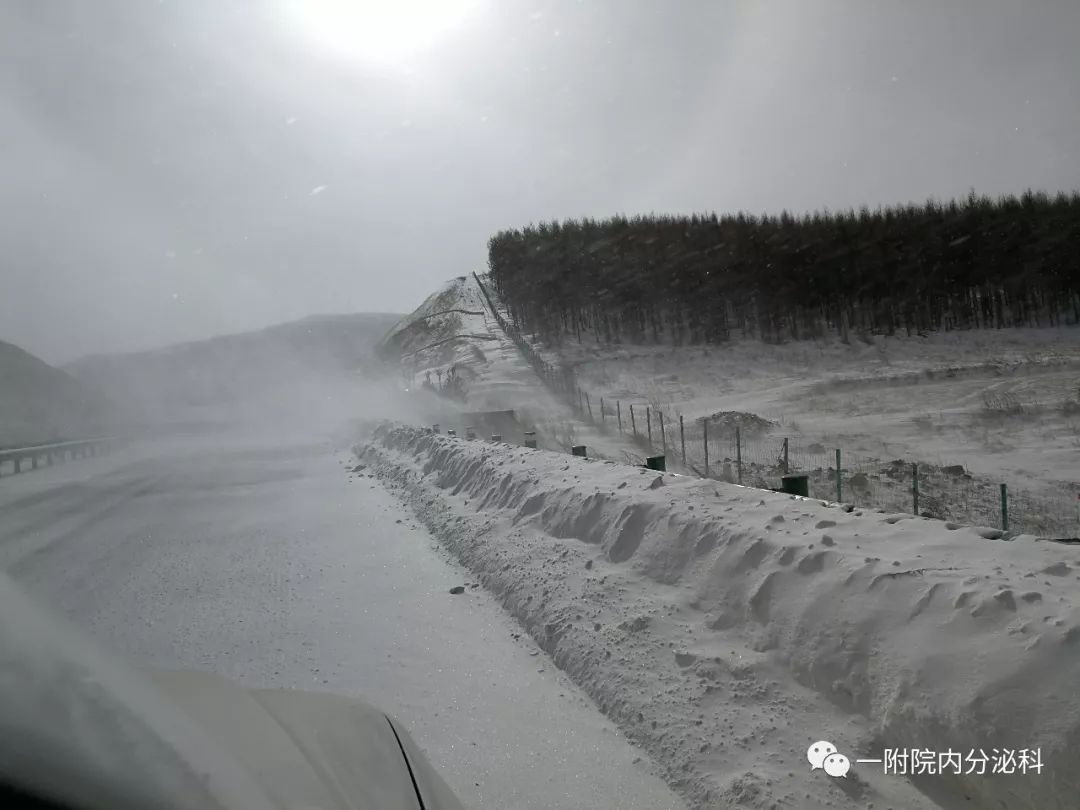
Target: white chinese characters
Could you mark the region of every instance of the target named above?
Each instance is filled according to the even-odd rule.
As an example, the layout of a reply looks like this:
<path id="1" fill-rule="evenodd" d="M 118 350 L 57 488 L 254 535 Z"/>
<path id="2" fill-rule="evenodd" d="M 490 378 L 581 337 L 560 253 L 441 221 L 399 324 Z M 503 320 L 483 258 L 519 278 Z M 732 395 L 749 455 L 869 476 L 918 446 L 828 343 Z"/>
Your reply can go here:
<path id="1" fill-rule="evenodd" d="M 1042 773 L 1041 749 L 1021 749 L 993 748 L 988 751 L 984 749 L 970 749 L 966 753 L 949 749 L 941 752 L 928 749 L 885 749 L 883 763 L 885 774 L 912 776 L 945 774 L 975 776 L 1002 774 L 1015 774 Z"/>
<path id="2" fill-rule="evenodd" d="M 854 762 L 881 764 L 886 775 L 910 776 L 944 775 L 981 776 L 1020 774 L 1040 774 L 1042 770 L 1041 748 L 1012 749 L 1008 748 L 970 749 L 966 752 L 949 749 L 944 751 L 916 748 L 908 749 L 886 748 L 882 758 L 859 758 Z M 807 757 L 812 771 L 822 769 L 831 777 L 846 777 L 853 763 L 847 756 L 838 752 L 837 747 L 828 741 L 817 741 L 808 748 Z"/>

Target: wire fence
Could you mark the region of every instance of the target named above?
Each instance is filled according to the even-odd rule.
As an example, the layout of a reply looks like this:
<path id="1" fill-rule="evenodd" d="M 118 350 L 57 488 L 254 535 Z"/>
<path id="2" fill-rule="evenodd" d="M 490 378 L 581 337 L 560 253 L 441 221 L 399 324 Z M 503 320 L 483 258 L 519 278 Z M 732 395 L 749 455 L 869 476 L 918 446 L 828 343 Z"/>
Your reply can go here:
<path id="1" fill-rule="evenodd" d="M 573 408 L 579 418 L 588 421 L 602 431 L 619 434 L 638 445 L 647 456 L 664 456 L 664 465 L 674 465 L 700 477 L 764 489 L 794 491 L 786 488 L 784 478 L 804 476 L 807 496 L 900 514 L 913 514 L 954 523 L 994 527 L 1010 534 L 1027 534 L 1056 539 L 1076 539 L 1080 533 L 1080 496 L 1061 492 L 1048 494 L 1007 487 L 1004 483 L 971 474 L 959 465 L 937 465 L 902 459 L 883 459 L 774 435 L 750 414 L 726 414 L 686 422 L 682 414 L 669 414 L 649 403 L 631 403 L 594 396 L 580 388 L 571 369 L 559 369 L 547 362 L 499 312 L 479 277 L 475 278 L 497 322 L 547 387 Z"/>

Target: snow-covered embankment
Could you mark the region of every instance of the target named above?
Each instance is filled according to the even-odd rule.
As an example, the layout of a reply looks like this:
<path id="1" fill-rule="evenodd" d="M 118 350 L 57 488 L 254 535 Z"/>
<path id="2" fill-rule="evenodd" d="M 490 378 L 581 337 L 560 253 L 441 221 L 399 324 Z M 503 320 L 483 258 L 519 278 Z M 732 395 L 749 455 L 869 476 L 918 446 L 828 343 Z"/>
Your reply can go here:
<path id="1" fill-rule="evenodd" d="M 356 448 L 359 458 L 411 503 L 421 518 L 503 602 L 542 646 L 660 766 L 669 782 L 697 805 L 753 807 L 945 807 L 1072 808 L 1080 791 L 1080 769 L 1073 763 L 1080 732 L 1080 550 L 1059 544 L 985 539 L 978 530 L 904 516 L 845 510 L 819 502 L 549 453 L 444 437 L 405 427 L 383 426 Z M 884 776 L 881 765 L 855 764 L 846 780 L 808 772 L 806 748 L 819 738 L 829 740 L 850 758 L 882 758 L 884 749 L 1042 749 L 1041 774 Z"/>

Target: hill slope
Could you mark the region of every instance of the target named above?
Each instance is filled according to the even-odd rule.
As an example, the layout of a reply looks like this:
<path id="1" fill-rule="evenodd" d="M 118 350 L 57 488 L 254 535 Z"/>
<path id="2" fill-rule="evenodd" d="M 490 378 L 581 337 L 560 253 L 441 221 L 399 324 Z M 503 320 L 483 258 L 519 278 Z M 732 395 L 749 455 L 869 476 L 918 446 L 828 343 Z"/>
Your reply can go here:
<path id="1" fill-rule="evenodd" d="M 67 366 L 67 371 L 90 387 L 119 403 L 127 420 L 148 423 L 218 419 L 226 408 L 243 403 L 280 401 L 296 391 L 309 390 L 314 383 L 351 378 L 371 367 L 369 360 L 373 344 L 401 317 L 395 314 L 361 313 L 340 315 L 319 315 L 257 331 L 224 336 L 145 352 L 85 357 Z"/>
<path id="2" fill-rule="evenodd" d="M 36 444 L 91 435 L 102 430 L 108 410 L 106 402 L 69 374 L 51 366 L 15 345 L 0 341 L 0 447 L 6 447 Z"/>

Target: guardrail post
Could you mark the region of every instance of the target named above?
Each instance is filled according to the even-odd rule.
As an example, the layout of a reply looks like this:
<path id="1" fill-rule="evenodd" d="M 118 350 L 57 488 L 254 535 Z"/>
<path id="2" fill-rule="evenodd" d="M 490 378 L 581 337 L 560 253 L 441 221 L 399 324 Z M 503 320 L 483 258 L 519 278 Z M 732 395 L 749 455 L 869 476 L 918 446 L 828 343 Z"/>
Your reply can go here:
<path id="1" fill-rule="evenodd" d="M 21 471 L 21 459 L 17 456 L 13 458 L 14 468 L 14 473 L 18 475 Z"/>
<path id="2" fill-rule="evenodd" d="M 36 453 L 32 453 L 31 456 L 32 469 L 38 469 L 38 456 Z"/>

